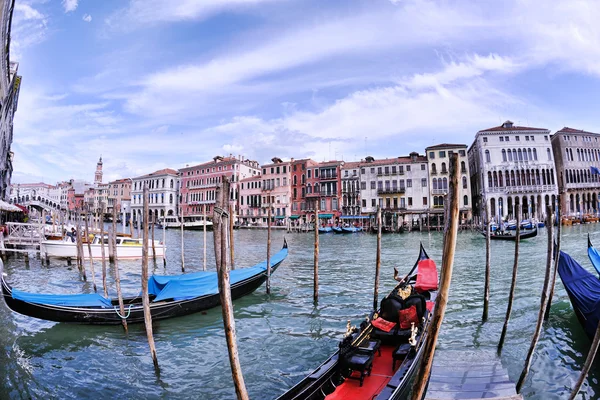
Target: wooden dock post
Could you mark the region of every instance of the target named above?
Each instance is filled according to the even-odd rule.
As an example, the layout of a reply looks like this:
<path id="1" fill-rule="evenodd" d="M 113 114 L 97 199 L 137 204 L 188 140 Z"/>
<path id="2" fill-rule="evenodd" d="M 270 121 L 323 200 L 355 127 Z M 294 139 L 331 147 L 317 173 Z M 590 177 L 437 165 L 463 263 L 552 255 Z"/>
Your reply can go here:
<path id="1" fill-rule="evenodd" d="M 151 232 L 152 250 L 153 260 L 156 261 L 156 257 L 155 242 L 154 243 L 155 238 L 154 234 L 155 226 L 154 215 L 153 213 L 152 222 Z"/>
<path id="2" fill-rule="evenodd" d="M 271 203 L 270 192 L 268 193 L 269 197 L 268 207 L 267 220 L 268 218 L 267 225 L 267 272 L 266 289 L 266 293 L 270 295 L 270 286 L 271 266 L 270 257 L 271 235 Z M 314 229 L 317 229 L 316 224 Z"/>
<path id="3" fill-rule="evenodd" d="M 595 333 L 593 341 L 589 351 L 587 357 L 579 377 L 570 395 L 569 400 L 574 400 L 577 396 L 578 393 L 590 370 L 597 352 L 600 342 L 600 323 L 599 323 Z M 560 218 L 559 221 L 559 226 L 560 224 Z"/>
<path id="4" fill-rule="evenodd" d="M 378 302 L 378 294 L 380 273 L 381 255 L 381 245 L 382 223 L 382 216 L 381 207 L 377 206 L 377 224 L 378 228 L 377 235 L 376 261 L 375 275 L 374 292 L 373 310 L 377 310 Z"/>
<path id="5" fill-rule="evenodd" d="M 207 221 L 206 216 L 207 218 L 206 211 L 206 204 L 204 204 L 203 207 L 203 270 L 206 271 L 207 267 L 207 259 L 206 261 L 207 250 L 206 245 L 207 247 L 207 232 L 206 225 Z"/>
<path id="6" fill-rule="evenodd" d="M 180 215 L 179 222 L 180 220 L 181 241 L 181 266 L 182 272 L 185 272 L 185 266 L 184 245 L 184 228 L 183 213 L 183 209 L 181 204 L 180 206 Z"/>
<path id="7" fill-rule="evenodd" d="M 134 235 L 134 215 L 133 210 L 132 208 L 130 215 L 129 227 L 130 229 L 130 234 L 133 239 Z"/>
<path id="8" fill-rule="evenodd" d="M 115 282 L 116 286 L 121 319 L 123 327 L 126 333 L 128 332 L 127 317 L 125 311 L 120 281 L 120 276 L 118 264 L 118 257 L 114 257 Z M 113 207 L 112 233 L 113 234 L 109 234 L 109 247 L 116 249 L 116 211 Z"/>
<path id="9" fill-rule="evenodd" d="M 315 303 L 318 302 L 319 294 L 319 275 L 318 271 L 319 255 L 319 235 L 318 222 L 315 223 L 314 238 L 314 257 L 313 286 L 313 300 Z M 318 205 L 315 210 L 315 220 L 318 221 L 318 216 L 319 212 Z"/>
<path id="10" fill-rule="evenodd" d="M 148 187 L 146 183 L 144 183 L 143 190 L 143 221 L 142 260 L 142 272 L 141 276 L 142 292 L 142 299 L 144 311 L 144 319 L 147 336 L 155 371 L 159 372 L 159 367 L 153 335 L 152 320 L 151 312 L 149 303 L 148 282 L 148 257 L 149 205 Z"/>
<path id="11" fill-rule="evenodd" d="M 233 219 L 235 214 L 232 212 L 229 219 L 229 243 L 230 257 L 230 261 L 231 269 L 233 270 L 235 269 L 234 254 L 234 223 Z"/>
<path id="12" fill-rule="evenodd" d="M 532 357 L 540 335 L 546 308 L 548 304 L 548 292 L 550 280 L 550 273 L 552 264 L 553 248 L 553 217 L 552 213 L 553 209 L 551 205 L 548 205 L 546 209 L 547 217 L 546 221 L 547 233 L 547 258 L 545 275 L 541 298 L 540 307 L 536 327 L 534 332 L 529 350 L 527 354 L 524 367 L 516 386 L 517 393 L 520 393 L 530 368 Z"/>
<path id="13" fill-rule="evenodd" d="M 89 236 L 88 221 L 91 215 L 92 215 L 89 210 L 89 208 L 88 207 L 88 212 L 86 213 L 85 226 L 85 234 L 88 251 L 89 256 L 90 268 L 92 276 L 92 281 L 94 292 L 97 292 L 97 289 L 95 281 L 95 274 L 93 261 L 93 257 L 91 245 L 91 241 Z"/>
<path id="14" fill-rule="evenodd" d="M 558 199 L 557 214 L 556 218 L 557 222 L 557 227 L 556 248 L 554 252 L 554 268 L 551 282 L 550 287 L 550 291 L 548 299 L 548 304 L 544 318 L 547 321 L 549 317 L 556 280 L 556 276 L 559 262 L 560 258 L 561 236 L 561 214 L 562 216 L 561 193 L 558 194 Z"/>
<path id="15" fill-rule="evenodd" d="M 488 318 L 489 301 L 490 285 L 491 263 L 491 219 L 489 205 L 486 200 L 485 210 L 487 221 L 484 222 L 486 233 L 486 261 L 485 272 L 484 295 L 484 301 L 482 319 L 483 322 L 486 322 Z M 500 220 L 499 223 L 500 226 Z"/>
<path id="16" fill-rule="evenodd" d="M 109 237 L 108 244 L 109 263 L 110 262 L 115 262 L 117 250 L 116 249 L 116 240 L 117 234 L 116 227 L 116 223 L 112 225 L 112 237 L 114 238 Z M 117 206 L 113 207 L 113 221 L 116 219 L 115 208 Z M 130 221 L 130 226 L 134 222 Z M 132 237 L 133 239 L 133 235 L 132 233 Z"/>
<path id="17" fill-rule="evenodd" d="M 518 265 L 519 248 L 520 238 L 520 219 L 521 213 L 519 204 L 515 204 L 516 224 L 515 252 L 511 283 L 506 314 L 505 319 L 500 338 L 497 350 L 499 355 L 502 351 L 505 338 L 512 309 L 513 302 L 517 279 Z"/>
<path id="18" fill-rule="evenodd" d="M 163 216 L 162 230 L 163 238 L 162 242 L 163 252 L 163 265 L 166 269 L 166 216 Z"/>
<path id="19" fill-rule="evenodd" d="M 229 356 L 233 380 L 236 392 L 237 398 L 245 400 L 249 399 L 242 372 L 238 354 L 235 325 L 232 302 L 229 271 L 227 267 L 227 247 L 226 249 L 228 223 L 227 218 L 230 218 L 229 211 L 229 203 L 228 198 L 230 183 L 228 177 L 223 177 L 222 182 L 217 184 L 216 195 L 216 202 L 213 213 L 213 230 L 215 258 L 218 277 L 218 282 L 225 334 Z"/>
<path id="20" fill-rule="evenodd" d="M 432 319 L 428 331 L 425 345 L 423 358 L 420 364 L 412 389 L 412 400 L 421 400 L 424 395 L 431 371 L 435 349 L 441 325 L 444 317 L 452 275 L 459 219 L 459 195 L 458 178 L 459 174 L 458 153 L 451 154 L 449 165 L 450 182 L 447 205 L 448 209 L 448 214 L 447 225 L 444 236 L 442 263 L 440 282 L 438 294 L 436 299 Z"/>
<path id="21" fill-rule="evenodd" d="M 105 234 L 104 229 L 104 223 L 103 223 L 101 224 L 100 225 L 100 237 L 101 249 L 102 271 L 102 279 L 104 295 L 105 297 L 109 297 L 108 296 L 106 281 L 106 264 L 105 249 L 104 238 Z M 113 214 L 113 219 L 114 217 L 114 212 Z"/>

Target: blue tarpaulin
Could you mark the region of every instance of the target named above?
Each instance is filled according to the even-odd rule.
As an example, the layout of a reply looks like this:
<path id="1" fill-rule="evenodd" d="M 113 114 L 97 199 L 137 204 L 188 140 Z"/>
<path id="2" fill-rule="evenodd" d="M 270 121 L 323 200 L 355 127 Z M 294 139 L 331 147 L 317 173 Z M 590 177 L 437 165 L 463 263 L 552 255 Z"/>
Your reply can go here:
<path id="1" fill-rule="evenodd" d="M 580 312 L 584 320 L 582 321 L 583 327 L 590 340 L 592 340 L 600 320 L 600 280 L 582 267 L 573 259 L 567 254 L 561 251 L 558 268 L 558 272 L 571 300 L 573 307 Z"/>
<path id="2" fill-rule="evenodd" d="M 203 271 L 195 273 L 173 276 L 162 276 L 154 275 L 149 280 L 149 293 L 156 295 L 154 302 L 170 299 L 183 300 L 218 293 L 218 280 L 216 272 Z M 244 280 L 266 271 L 267 267 L 266 260 L 252 267 L 234 270 L 230 271 L 230 284 L 233 285 Z M 289 250 L 286 247 L 270 258 L 271 266 L 277 264 L 285 259 Z"/>
<path id="3" fill-rule="evenodd" d="M 15 299 L 31 303 L 42 304 L 46 304 L 59 306 L 76 307 L 94 307 L 111 308 L 113 307 L 110 300 L 98 294 L 39 294 L 24 292 L 12 288 L 12 297 Z"/>
<path id="4" fill-rule="evenodd" d="M 588 249 L 588 255 L 591 262 L 595 269 L 597 270 L 598 274 L 600 274 L 600 254 L 593 246 L 589 246 Z"/>

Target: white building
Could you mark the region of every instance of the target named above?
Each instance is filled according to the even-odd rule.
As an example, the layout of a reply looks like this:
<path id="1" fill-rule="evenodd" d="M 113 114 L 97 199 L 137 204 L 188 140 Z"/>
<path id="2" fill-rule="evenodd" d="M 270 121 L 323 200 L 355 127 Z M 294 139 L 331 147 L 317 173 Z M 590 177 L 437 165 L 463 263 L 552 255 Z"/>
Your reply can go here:
<path id="1" fill-rule="evenodd" d="M 426 152 L 429 166 L 430 200 L 430 208 L 433 213 L 439 212 L 443 215 L 444 203 L 444 198 L 448 191 L 449 168 L 450 156 L 455 153 L 459 155 L 459 184 L 460 218 L 463 223 L 472 219 L 472 202 L 470 178 L 467 154 L 467 145 L 463 144 L 440 144 L 432 146 L 426 148 Z"/>
<path id="2" fill-rule="evenodd" d="M 158 221 L 161 217 L 173 215 L 178 215 L 179 199 L 179 176 L 176 170 L 167 168 L 145 175 L 133 178 L 132 179 L 133 186 L 131 190 L 131 212 L 135 221 L 143 221 L 143 188 L 144 183 L 147 185 L 149 194 L 149 208 L 152 221 Z"/>
<path id="3" fill-rule="evenodd" d="M 342 199 L 341 209 L 343 216 L 360 216 L 361 211 L 360 190 L 360 162 L 344 162 L 341 166 Z"/>
<path id="4" fill-rule="evenodd" d="M 506 121 L 500 126 L 483 130 L 478 132 L 473 143 L 469 149 L 468 154 L 474 204 L 479 215 L 484 215 L 485 201 L 489 204 L 491 217 L 501 214 L 504 219 L 514 219 L 514 205 L 520 204 L 523 218 L 531 216 L 541 219 L 545 217 L 545 208 L 547 204 L 554 205 L 557 193 L 557 184 L 554 159 L 550 139 L 550 131 L 546 129 L 516 126 L 510 121 Z"/>

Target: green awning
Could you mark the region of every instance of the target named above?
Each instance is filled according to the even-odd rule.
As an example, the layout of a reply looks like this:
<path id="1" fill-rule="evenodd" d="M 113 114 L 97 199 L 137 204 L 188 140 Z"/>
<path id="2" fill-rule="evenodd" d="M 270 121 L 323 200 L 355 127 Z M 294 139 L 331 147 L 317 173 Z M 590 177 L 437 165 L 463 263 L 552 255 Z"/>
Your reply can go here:
<path id="1" fill-rule="evenodd" d="M 288 218 L 293 219 L 298 219 L 299 217 L 299 215 L 292 215 Z"/>
<path id="2" fill-rule="evenodd" d="M 278 219 L 285 219 L 286 217 L 287 216 L 283 216 L 279 215 L 281 216 L 276 216 L 273 218 Z"/>
<path id="3" fill-rule="evenodd" d="M 333 218 L 333 214 L 319 214 L 319 218 Z"/>

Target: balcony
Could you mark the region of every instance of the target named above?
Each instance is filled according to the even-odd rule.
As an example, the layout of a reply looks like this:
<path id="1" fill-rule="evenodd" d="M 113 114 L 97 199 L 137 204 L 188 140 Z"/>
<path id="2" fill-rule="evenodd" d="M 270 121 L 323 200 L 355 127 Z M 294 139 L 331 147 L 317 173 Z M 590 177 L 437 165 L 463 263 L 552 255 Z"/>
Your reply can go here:
<path id="1" fill-rule="evenodd" d="M 331 191 L 321 190 L 320 195 L 323 196 L 337 196 L 337 192 L 335 191 Z"/>
<path id="2" fill-rule="evenodd" d="M 437 195 L 443 195 L 448 193 L 448 189 L 432 189 L 432 194 Z"/>
<path id="3" fill-rule="evenodd" d="M 386 207 L 382 208 L 382 211 L 385 212 L 398 212 L 405 211 L 408 209 L 404 206 L 396 207 L 390 206 L 392 207 Z"/>
<path id="4" fill-rule="evenodd" d="M 393 194 L 401 194 L 405 193 L 405 187 L 398 187 L 400 188 L 396 188 L 378 189 L 377 192 L 378 195 Z"/>
<path id="5" fill-rule="evenodd" d="M 433 170 L 429 172 L 431 173 L 429 174 L 433 175 L 437 175 L 437 171 L 435 170 Z"/>
<path id="6" fill-rule="evenodd" d="M 312 192 L 310 193 L 306 193 L 305 196 L 307 198 L 317 198 L 321 196 L 321 193 L 319 192 Z"/>
<path id="7" fill-rule="evenodd" d="M 320 176 L 320 180 L 322 181 L 327 180 L 337 180 L 338 176 L 338 174 L 336 173 L 334 174 L 323 174 Z"/>
<path id="8" fill-rule="evenodd" d="M 550 192 L 558 190 L 556 185 L 521 185 L 519 186 L 490 187 L 485 188 L 486 193 L 500 193 L 511 194 L 530 193 L 535 193 Z"/>
<path id="9" fill-rule="evenodd" d="M 443 170 L 439 173 L 444 174 L 448 174 L 448 170 Z"/>
<path id="10" fill-rule="evenodd" d="M 216 187 L 218 185 L 215 183 L 211 184 L 193 185 L 186 186 L 188 187 L 185 188 L 190 189 L 195 189 L 212 188 Z"/>

